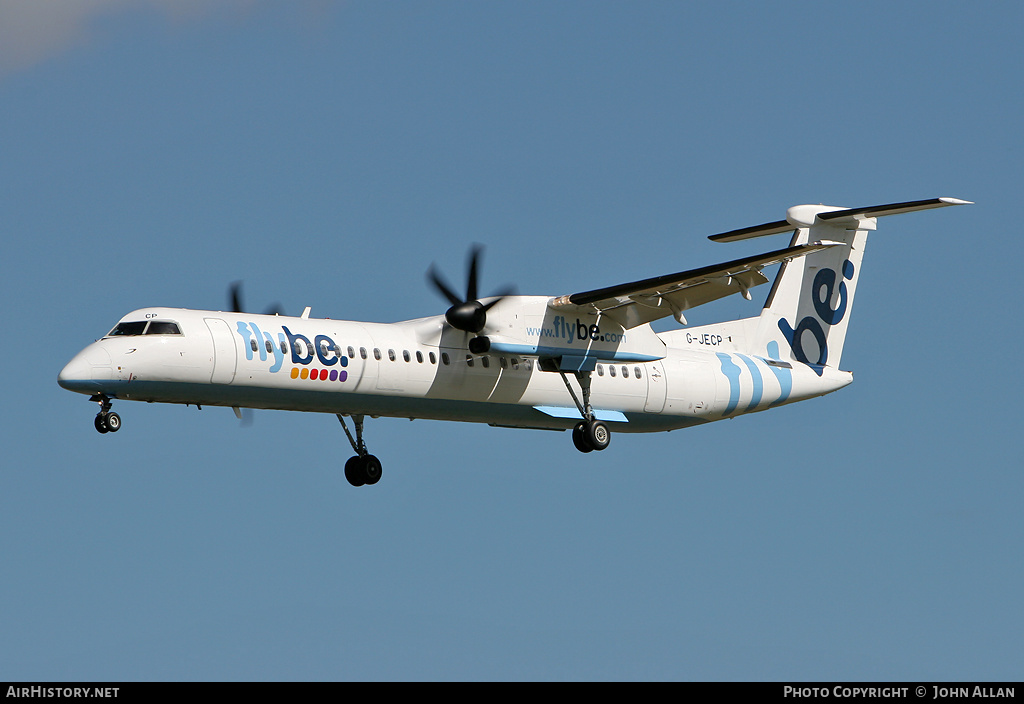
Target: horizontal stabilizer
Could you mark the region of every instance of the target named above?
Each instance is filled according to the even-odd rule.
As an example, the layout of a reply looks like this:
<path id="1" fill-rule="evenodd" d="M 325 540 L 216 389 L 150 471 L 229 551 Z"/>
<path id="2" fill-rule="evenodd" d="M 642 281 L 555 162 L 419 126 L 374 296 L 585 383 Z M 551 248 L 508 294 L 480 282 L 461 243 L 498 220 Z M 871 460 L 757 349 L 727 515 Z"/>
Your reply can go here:
<path id="1" fill-rule="evenodd" d="M 719 234 L 709 236 L 708 239 L 717 242 L 732 242 L 764 236 L 777 234 L 794 231 L 795 227 L 787 221 L 783 220 L 735 230 Z"/>
<path id="2" fill-rule="evenodd" d="M 856 225 L 862 221 L 878 217 L 956 205 L 970 204 L 972 202 L 955 198 L 944 197 L 930 199 L 854 208 L 837 208 L 821 206 L 796 206 L 790 209 L 785 220 L 735 230 L 715 235 L 709 236 L 710 240 L 717 242 L 734 242 L 752 238 L 788 232 L 800 227 L 809 227 L 816 221 L 837 225 L 849 224 Z"/>
<path id="3" fill-rule="evenodd" d="M 924 200 L 839 210 L 818 214 L 819 219 L 833 222 L 838 221 L 869 218 L 892 215 L 955 205 L 971 204 L 971 202 L 954 198 L 936 198 Z"/>

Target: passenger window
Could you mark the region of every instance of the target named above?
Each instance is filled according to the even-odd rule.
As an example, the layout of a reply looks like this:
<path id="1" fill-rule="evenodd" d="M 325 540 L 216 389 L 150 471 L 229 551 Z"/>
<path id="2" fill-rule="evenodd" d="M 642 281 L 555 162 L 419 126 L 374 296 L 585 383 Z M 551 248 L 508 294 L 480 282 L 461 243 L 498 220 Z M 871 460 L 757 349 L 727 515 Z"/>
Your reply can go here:
<path id="1" fill-rule="evenodd" d="M 450 364 L 450 359 L 448 354 L 443 352 L 441 356 L 442 364 L 446 366 Z"/>
<path id="2" fill-rule="evenodd" d="M 373 352 L 375 360 L 380 361 L 382 357 L 382 356 L 379 348 L 374 348 Z"/>
<path id="3" fill-rule="evenodd" d="M 388 353 L 389 360 L 393 362 L 396 361 L 396 354 L 394 350 L 395 349 L 390 349 L 389 348 Z"/>
<path id="4" fill-rule="evenodd" d="M 422 354 L 418 349 L 415 354 L 416 355 L 416 359 L 418 363 L 423 363 L 423 356 Z"/>
<path id="5" fill-rule="evenodd" d="M 408 350 L 403 350 L 403 358 L 406 363 L 410 362 L 411 358 L 410 354 Z"/>
<path id="6" fill-rule="evenodd" d="M 286 354 L 288 350 L 287 349 L 287 345 L 284 339 L 280 340 L 280 347 L 282 354 Z"/>
<path id="7" fill-rule="evenodd" d="M 519 362 L 518 358 L 513 357 L 512 359 L 511 357 L 511 362 L 513 370 L 518 370 L 519 368 Z"/>
<path id="8" fill-rule="evenodd" d="M 502 369 L 507 369 L 507 361 L 505 357 L 501 356 L 499 358 L 500 365 Z"/>
<path id="9" fill-rule="evenodd" d="M 258 346 L 255 338 L 251 338 L 250 341 L 250 346 L 253 352 L 259 351 L 258 350 Z"/>
<path id="10" fill-rule="evenodd" d="M 362 347 L 361 347 L 359 351 L 360 352 L 360 356 L 363 360 L 367 359 L 367 353 L 366 348 Z"/>
<path id="11" fill-rule="evenodd" d="M 609 373 L 612 378 L 616 377 L 616 369 L 613 365 L 609 365 Z"/>
<path id="12" fill-rule="evenodd" d="M 627 367 L 623 365 L 621 369 L 623 378 L 628 378 L 629 376 L 629 371 Z"/>
<path id="13" fill-rule="evenodd" d="M 471 356 L 467 356 L 466 360 L 467 364 L 467 366 L 472 367 L 474 366 L 474 358 Z"/>
<path id="14" fill-rule="evenodd" d="M 355 358 L 355 351 L 353 347 L 349 346 L 347 349 L 348 356 L 351 360 Z"/>
<path id="15" fill-rule="evenodd" d="M 533 364 L 531 359 L 527 359 L 523 361 L 525 364 L 526 370 L 532 372 L 533 368 Z"/>
<path id="16" fill-rule="evenodd" d="M 481 359 L 482 365 L 485 368 L 489 368 L 490 364 L 489 363 L 489 357 L 484 355 Z"/>
<path id="17" fill-rule="evenodd" d="M 635 378 L 640 379 L 641 377 L 641 371 L 639 367 L 637 366 L 638 367 L 634 367 L 634 372 Z"/>
<path id="18" fill-rule="evenodd" d="M 598 376 L 604 376 L 604 370 L 603 365 L 598 364 L 597 366 L 597 370 Z"/>
<path id="19" fill-rule="evenodd" d="M 429 358 L 430 364 L 435 365 L 436 363 L 436 357 L 435 353 L 433 351 L 429 352 Z"/>
<path id="20" fill-rule="evenodd" d="M 268 339 L 269 340 L 265 340 L 265 347 L 268 354 L 273 354 L 273 346 L 270 340 Z"/>

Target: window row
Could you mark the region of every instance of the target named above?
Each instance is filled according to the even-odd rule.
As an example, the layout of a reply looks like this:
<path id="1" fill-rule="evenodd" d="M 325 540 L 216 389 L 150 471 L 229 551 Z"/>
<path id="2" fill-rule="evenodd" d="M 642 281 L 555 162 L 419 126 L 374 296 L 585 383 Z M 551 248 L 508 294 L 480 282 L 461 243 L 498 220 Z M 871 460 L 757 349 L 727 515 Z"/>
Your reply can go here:
<path id="1" fill-rule="evenodd" d="M 623 364 L 619 369 L 623 378 L 630 378 L 630 369 Z M 613 377 L 617 376 L 617 367 L 613 365 L 608 365 L 607 369 L 609 376 Z M 635 365 L 632 371 L 634 376 L 638 379 L 642 378 L 641 368 Z M 604 376 L 605 372 L 604 365 L 599 364 L 597 367 L 598 376 Z"/>
<path id="2" fill-rule="evenodd" d="M 515 356 L 508 359 L 503 356 L 497 357 L 501 369 L 506 369 L 511 368 L 518 371 L 521 367 L 527 371 L 533 371 L 533 366 L 532 360 L 528 359 L 521 360 Z M 476 357 L 472 355 L 466 355 L 465 359 L 467 366 L 471 367 L 475 366 L 475 360 L 479 359 L 482 367 L 489 368 L 491 364 L 491 357 L 487 355 Z M 445 364 L 449 363 L 446 360 Z"/>
<path id="3" fill-rule="evenodd" d="M 438 355 L 433 351 L 429 351 L 426 355 L 421 351 L 402 350 L 401 357 L 406 363 L 411 363 L 414 358 L 417 363 L 429 362 L 432 366 L 438 364 Z M 533 366 L 532 360 L 500 356 L 497 361 L 502 369 L 510 368 L 517 371 L 521 368 L 532 372 Z M 316 351 L 312 345 L 308 345 L 302 340 L 293 340 L 294 353 L 300 356 L 312 355 Z M 385 354 L 380 348 L 373 348 L 371 353 L 364 347 L 359 347 L 358 352 L 359 359 L 366 360 L 372 355 L 375 360 L 383 361 Z M 321 341 L 320 346 L 321 357 L 332 351 L 340 358 L 344 352 L 338 344 L 331 346 L 325 341 Z M 399 356 L 394 348 L 386 350 L 386 355 L 389 361 L 396 362 Z M 441 364 L 446 366 L 452 363 L 448 352 L 441 352 L 440 357 Z M 349 359 L 356 359 L 357 351 L 352 345 L 345 350 Z M 490 368 L 490 356 L 481 356 L 481 365 L 486 368 Z M 288 344 L 284 339 L 279 342 L 282 354 L 288 353 Z M 475 366 L 476 357 L 467 354 L 466 359 L 467 366 Z M 258 344 L 255 338 L 250 338 L 250 348 L 255 352 L 259 350 Z M 267 352 L 272 354 L 274 350 L 270 340 L 265 340 L 264 344 Z"/>
<path id="4" fill-rule="evenodd" d="M 519 370 L 521 366 L 528 371 L 533 371 L 533 360 L 514 357 L 497 356 L 498 363 L 502 369 Z M 642 379 L 641 367 L 635 365 L 632 370 L 626 365 L 607 365 L 607 373 L 610 377 L 635 378 Z M 401 354 L 403 360 L 410 364 L 413 358 L 421 364 L 428 360 L 431 365 L 436 365 L 438 361 L 437 355 L 430 350 L 425 357 L 419 349 L 412 353 L 408 350 L 403 350 Z M 466 355 L 465 359 L 467 366 L 474 367 L 478 358 L 482 367 L 489 368 L 491 364 L 491 357 L 487 355 L 480 356 Z M 302 356 L 315 352 L 311 345 L 307 346 L 302 340 L 294 340 L 295 353 Z M 333 351 L 340 358 L 343 353 L 339 345 L 331 346 L 323 340 L 320 344 L 321 357 Z M 375 360 L 382 361 L 385 355 L 380 348 L 373 348 L 372 355 Z M 394 362 L 398 360 L 398 353 L 393 349 L 387 349 L 387 360 Z M 442 352 L 440 356 L 441 363 L 446 366 L 452 364 L 448 352 Z M 366 360 L 370 355 L 366 347 L 359 347 L 358 352 L 359 358 Z M 345 350 L 350 359 L 355 359 L 357 353 L 354 347 L 350 346 Z M 605 376 L 606 365 L 598 364 L 596 369 L 598 376 Z M 143 334 L 140 332 L 120 332 L 115 329 L 110 335 Z M 258 342 L 253 337 L 250 341 L 250 346 L 253 351 L 258 351 Z M 273 353 L 271 340 L 264 340 L 267 353 Z M 279 345 L 283 354 L 288 352 L 287 343 L 283 339 Z M 150 329 L 145 334 L 154 334 L 153 327 L 156 323 L 150 323 Z M 171 322 L 162 325 L 173 325 Z M 172 334 L 168 332 L 160 331 L 165 334 Z M 121 324 L 125 326 L 135 324 Z"/>

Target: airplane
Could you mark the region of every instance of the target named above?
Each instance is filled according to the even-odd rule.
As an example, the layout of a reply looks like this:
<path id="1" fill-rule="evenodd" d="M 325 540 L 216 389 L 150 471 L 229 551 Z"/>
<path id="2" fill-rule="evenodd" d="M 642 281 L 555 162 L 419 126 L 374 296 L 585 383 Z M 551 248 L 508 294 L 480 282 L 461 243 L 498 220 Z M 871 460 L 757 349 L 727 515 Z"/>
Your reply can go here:
<path id="1" fill-rule="evenodd" d="M 710 240 L 725 243 L 792 232 L 788 247 L 692 270 L 560 296 L 524 296 L 509 291 L 478 298 L 480 247 L 470 250 L 466 294 L 460 297 L 432 265 L 427 278 L 451 305 L 445 314 L 390 324 L 311 318 L 308 306 L 299 317 L 242 313 L 236 288 L 231 312 L 156 307 L 138 309 L 123 317 L 105 336 L 84 348 L 58 373 L 59 386 L 88 396 L 101 407 L 93 425 L 102 434 L 120 430 L 121 417 L 111 410 L 113 399 L 233 408 L 239 419 L 243 408 L 335 413 L 355 453 L 345 464 L 345 477 L 354 486 L 377 484 L 382 474 L 381 460 L 369 453 L 363 435 L 365 417 L 398 417 L 486 423 L 499 427 L 570 431 L 574 446 L 583 454 L 608 448 L 612 432 L 668 431 L 751 413 L 831 393 L 850 384 L 854 376 L 838 368 L 867 239 L 879 217 L 970 203 L 953 197 L 856 208 L 803 204 L 788 208 L 785 219 L 713 235 Z M 751 300 L 750 288 L 769 282 L 762 269 L 780 264 L 763 308 L 758 316 L 689 328 L 685 316 L 693 308 L 735 293 Z M 655 333 L 650 323 L 670 315 L 684 328 Z"/>

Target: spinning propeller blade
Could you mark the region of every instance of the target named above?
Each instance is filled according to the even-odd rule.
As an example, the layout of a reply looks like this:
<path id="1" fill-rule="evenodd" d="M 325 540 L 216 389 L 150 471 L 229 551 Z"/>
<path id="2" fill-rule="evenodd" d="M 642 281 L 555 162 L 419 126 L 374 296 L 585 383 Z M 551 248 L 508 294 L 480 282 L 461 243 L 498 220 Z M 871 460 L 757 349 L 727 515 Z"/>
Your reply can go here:
<path id="1" fill-rule="evenodd" d="M 470 333 L 480 333 L 486 325 L 486 312 L 506 297 L 514 294 L 514 289 L 509 286 L 501 290 L 494 299 L 485 304 L 478 301 L 478 285 L 480 261 L 483 250 L 481 245 L 477 244 L 472 246 L 468 260 L 467 285 L 465 299 L 459 297 L 437 270 L 436 266 L 432 264 L 427 275 L 428 280 L 451 305 L 445 314 L 446 321 L 454 328 Z"/>
<path id="2" fill-rule="evenodd" d="M 228 292 L 230 309 L 233 313 L 245 313 L 241 295 L 242 281 L 241 280 L 230 283 Z M 274 302 L 264 311 L 263 315 L 285 315 L 283 308 L 279 302 Z"/>

